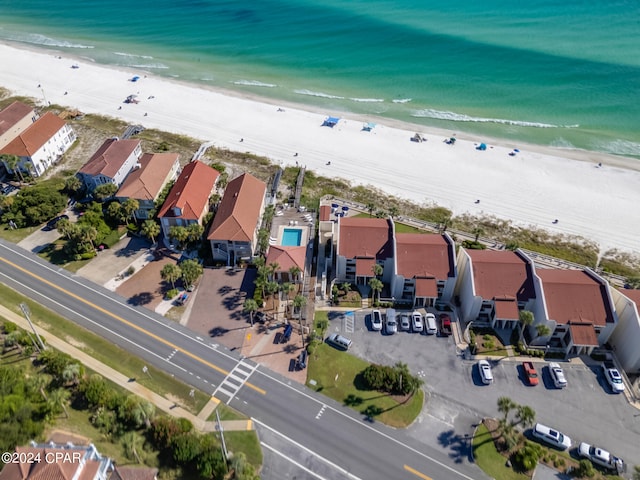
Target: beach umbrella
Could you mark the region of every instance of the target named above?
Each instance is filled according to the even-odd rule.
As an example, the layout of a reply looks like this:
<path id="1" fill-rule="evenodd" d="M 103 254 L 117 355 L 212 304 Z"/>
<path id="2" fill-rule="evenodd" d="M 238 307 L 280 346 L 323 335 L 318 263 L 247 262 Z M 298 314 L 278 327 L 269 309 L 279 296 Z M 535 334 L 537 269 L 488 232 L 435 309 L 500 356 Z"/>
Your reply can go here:
<path id="1" fill-rule="evenodd" d="M 521 152 L 520 151 L 519 149 L 514 149 L 513 151 L 517 153 Z"/>

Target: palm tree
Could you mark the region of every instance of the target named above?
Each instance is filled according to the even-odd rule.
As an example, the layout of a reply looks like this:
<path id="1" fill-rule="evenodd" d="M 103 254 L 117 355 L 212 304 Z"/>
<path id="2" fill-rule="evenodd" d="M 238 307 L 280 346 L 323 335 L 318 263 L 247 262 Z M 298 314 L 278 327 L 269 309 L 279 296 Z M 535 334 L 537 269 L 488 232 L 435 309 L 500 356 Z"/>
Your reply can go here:
<path id="1" fill-rule="evenodd" d="M 452 220 L 452 218 L 450 215 L 443 218 L 440 223 L 441 233 L 442 234 L 444 234 L 450 225 Z"/>
<path id="2" fill-rule="evenodd" d="M 74 195 L 82 188 L 82 183 L 79 178 L 74 175 L 69 177 L 65 180 L 65 190 L 71 194 Z"/>
<path id="3" fill-rule="evenodd" d="M 517 408 L 516 418 L 518 419 L 518 423 L 521 423 L 525 428 L 530 426 L 534 423 L 536 415 L 535 411 L 529 406 L 525 405 L 518 405 Z"/>
<path id="4" fill-rule="evenodd" d="M 98 200 L 102 201 L 113 196 L 118 190 L 118 186 L 113 183 L 109 182 L 108 183 L 102 184 L 98 186 L 94 189 L 94 195 Z"/>
<path id="5" fill-rule="evenodd" d="M 339 287 L 345 292 L 345 296 L 349 292 L 351 288 L 351 284 L 349 282 L 345 282 Z"/>
<path id="6" fill-rule="evenodd" d="M 155 238 L 159 235 L 161 229 L 159 225 L 153 220 L 148 219 L 143 222 L 141 229 L 141 233 L 145 236 L 151 240 L 152 244 L 156 243 L 155 242 Z"/>
<path id="7" fill-rule="evenodd" d="M 295 312 L 296 308 L 298 311 L 298 318 L 301 319 L 302 313 L 302 307 L 306 306 L 307 301 L 306 297 L 303 296 L 299 294 L 294 297 L 292 305 Z"/>
<path id="8" fill-rule="evenodd" d="M 503 420 L 505 423 L 511 410 L 517 407 L 516 403 L 508 397 L 503 396 L 498 399 L 497 403 L 498 407 L 498 411 L 504 415 Z"/>
<path id="9" fill-rule="evenodd" d="M 276 272 L 279 270 L 280 266 L 277 262 L 273 262 L 268 265 L 269 273 L 270 277 L 273 278 L 274 278 Z"/>
<path id="10" fill-rule="evenodd" d="M 162 279 L 171 283 L 173 289 L 175 289 L 175 282 L 181 275 L 181 271 L 180 267 L 174 264 L 170 263 L 165 265 L 162 269 L 160 273 Z"/>
<path id="11" fill-rule="evenodd" d="M 243 310 L 245 313 L 249 313 L 250 317 L 251 326 L 255 325 L 254 324 L 254 316 L 255 312 L 259 309 L 257 302 L 253 299 L 246 299 L 243 305 Z"/>
<path id="12" fill-rule="evenodd" d="M 64 388 L 59 388 L 49 393 L 48 401 L 53 411 L 56 411 L 58 406 L 61 407 L 65 414 L 65 418 L 69 418 L 68 412 L 66 406 L 66 404 L 70 397 L 70 391 Z"/>
<path id="13" fill-rule="evenodd" d="M 76 386 L 79 383 L 81 375 L 81 365 L 78 363 L 69 363 L 64 369 L 61 376 L 63 381 L 65 385 L 72 385 Z"/>
<path id="14" fill-rule="evenodd" d="M 189 259 L 184 261 L 180 264 L 181 274 L 184 284 L 187 288 L 193 284 L 203 272 L 203 268 L 197 261 L 193 259 Z"/>
<path id="15" fill-rule="evenodd" d="M 21 183 L 24 183 L 24 178 L 21 169 L 19 168 L 20 158 L 19 156 L 6 154 L 1 156 L 1 158 L 7 165 L 13 174 L 17 172 L 21 180 Z"/>
<path id="16" fill-rule="evenodd" d="M 394 205 L 393 205 L 389 207 L 388 212 L 389 210 L 389 215 L 391 218 L 392 219 L 395 217 L 397 217 L 399 212 L 398 208 Z"/>
<path id="17" fill-rule="evenodd" d="M 484 230 L 480 227 L 478 226 L 473 229 L 474 239 L 474 243 L 478 243 L 478 240 L 480 236 L 484 233 Z"/>
<path id="18" fill-rule="evenodd" d="M 95 249 L 94 241 L 97 239 L 98 233 L 96 228 L 90 225 L 82 225 L 81 228 L 82 236 L 83 240 L 89 242 L 93 251 Z"/>
<path id="19" fill-rule="evenodd" d="M 135 221 L 134 213 L 138 210 L 140 206 L 138 200 L 133 198 L 129 198 L 123 202 L 122 207 L 127 217 L 131 217 L 132 221 L 136 222 Z"/>
<path id="20" fill-rule="evenodd" d="M 551 332 L 550 328 L 547 325 L 543 324 L 537 324 L 536 329 L 537 337 L 543 337 L 548 336 Z"/>
<path id="21" fill-rule="evenodd" d="M 527 310 L 521 310 L 519 313 L 520 337 L 520 341 L 522 342 L 524 338 L 524 329 L 529 326 L 533 324 L 534 320 L 534 316 L 532 312 Z"/>
<path id="22" fill-rule="evenodd" d="M 189 233 L 185 227 L 179 226 L 172 226 L 169 230 L 169 237 L 176 242 L 178 247 L 181 248 L 187 240 L 189 236 Z"/>
<path id="23" fill-rule="evenodd" d="M 142 438 L 137 432 L 133 431 L 129 431 L 122 436 L 122 442 L 124 451 L 127 458 L 134 459 L 139 464 L 143 463 L 137 451 L 142 447 Z"/>
<path id="24" fill-rule="evenodd" d="M 373 293 L 374 300 L 375 302 L 375 295 L 377 291 L 378 293 L 378 301 L 379 299 L 379 295 L 381 291 L 383 288 L 383 284 L 379 279 L 375 278 L 371 278 L 368 283 L 368 284 L 371 289 Z"/>
<path id="25" fill-rule="evenodd" d="M 283 282 L 285 283 L 281 284 L 280 289 L 282 292 L 286 294 L 286 298 L 288 301 L 291 292 L 293 292 L 296 288 L 296 286 L 291 283 L 287 282 Z"/>
<path id="26" fill-rule="evenodd" d="M 375 205 L 373 202 L 369 202 L 366 204 L 366 208 L 368 212 L 370 217 L 372 217 L 375 209 Z"/>
<path id="27" fill-rule="evenodd" d="M 372 266 L 372 273 L 377 277 L 381 276 L 383 273 L 383 267 L 380 265 L 376 263 Z"/>
<path id="28" fill-rule="evenodd" d="M 290 278 L 293 283 L 298 283 L 299 279 L 299 276 L 302 271 L 300 267 L 293 265 L 289 270 L 289 272 Z"/>
<path id="29" fill-rule="evenodd" d="M 194 244 L 200 240 L 204 232 L 204 227 L 198 223 L 191 223 L 186 227 L 187 233 L 187 242 Z"/>

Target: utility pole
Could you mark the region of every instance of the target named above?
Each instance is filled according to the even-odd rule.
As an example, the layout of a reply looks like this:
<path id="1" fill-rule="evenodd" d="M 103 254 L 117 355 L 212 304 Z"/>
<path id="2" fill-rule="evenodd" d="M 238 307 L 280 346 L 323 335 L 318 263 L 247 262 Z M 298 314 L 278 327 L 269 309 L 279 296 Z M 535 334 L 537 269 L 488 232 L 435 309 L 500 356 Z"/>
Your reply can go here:
<path id="1" fill-rule="evenodd" d="M 219 412 L 216 408 L 216 415 L 218 427 L 219 433 L 220 431 L 221 440 L 221 444 L 225 461 L 228 461 L 228 452 L 227 450 L 223 432 L 223 427 L 220 419 Z"/>
<path id="2" fill-rule="evenodd" d="M 25 303 L 21 303 L 20 306 L 21 309 L 33 332 L 35 335 L 41 348 L 40 352 L 41 351 L 44 351 L 46 348 L 41 338 L 40 337 L 31 321 L 30 316 L 30 311 L 28 305 Z"/>

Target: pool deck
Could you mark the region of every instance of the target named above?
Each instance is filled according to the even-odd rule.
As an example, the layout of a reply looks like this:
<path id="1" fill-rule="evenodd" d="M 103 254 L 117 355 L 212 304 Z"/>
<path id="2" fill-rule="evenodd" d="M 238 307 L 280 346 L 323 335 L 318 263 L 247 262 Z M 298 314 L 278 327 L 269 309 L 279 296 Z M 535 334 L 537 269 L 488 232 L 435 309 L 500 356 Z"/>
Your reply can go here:
<path id="1" fill-rule="evenodd" d="M 306 246 L 309 240 L 310 231 L 313 224 L 313 213 L 304 212 L 300 212 L 293 207 L 285 208 L 278 207 L 273 218 L 269 241 L 270 245 L 282 245 L 283 234 L 284 230 L 289 228 L 294 229 L 300 229 L 302 233 L 300 241 L 300 246 Z"/>

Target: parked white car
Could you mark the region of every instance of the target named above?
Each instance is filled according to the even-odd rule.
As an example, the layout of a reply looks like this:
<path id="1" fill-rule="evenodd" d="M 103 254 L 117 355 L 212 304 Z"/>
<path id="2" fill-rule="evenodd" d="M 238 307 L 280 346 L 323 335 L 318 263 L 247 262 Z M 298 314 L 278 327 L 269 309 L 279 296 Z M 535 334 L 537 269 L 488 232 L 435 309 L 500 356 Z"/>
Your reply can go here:
<path id="1" fill-rule="evenodd" d="M 555 362 L 550 362 L 548 368 L 549 366 L 549 371 L 552 379 L 556 388 L 566 388 L 567 384 L 566 378 L 562 369 L 559 364 Z"/>
<path id="2" fill-rule="evenodd" d="M 421 313 L 417 311 L 414 311 L 411 316 L 412 320 L 412 328 L 413 332 L 422 332 L 424 328 L 423 319 Z"/>
<path id="3" fill-rule="evenodd" d="M 565 450 L 571 447 L 572 443 L 570 438 L 562 433 L 549 427 L 539 423 L 537 423 L 532 430 L 532 435 L 536 438 L 561 450 Z"/>
<path id="4" fill-rule="evenodd" d="M 411 321 L 409 313 L 405 312 L 400 315 L 400 322 L 399 329 L 403 331 L 409 331 L 411 328 Z"/>
<path id="5" fill-rule="evenodd" d="M 625 386 L 621 375 L 617 369 L 613 368 L 605 368 L 605 376 L 614 394 L 615 393 L 621 393 L 625 391 Z"/>
<path id="6" fill-rule="evenodd" d="M 484 384 L 488 385 L 493 383 L 493 377 L 491 368 L 489 362 L 486 360 L 480 360 L 478 363 L 478 367 L 481 379 Z"/>
<path id="7" fill-rule="evenodd" d="M 383 324 L 381 312 L 378 310 L 373 310 L 371 316 L 371 324 L 372 330 L 377 331 L 383 330 L 382 329 Z"/>

